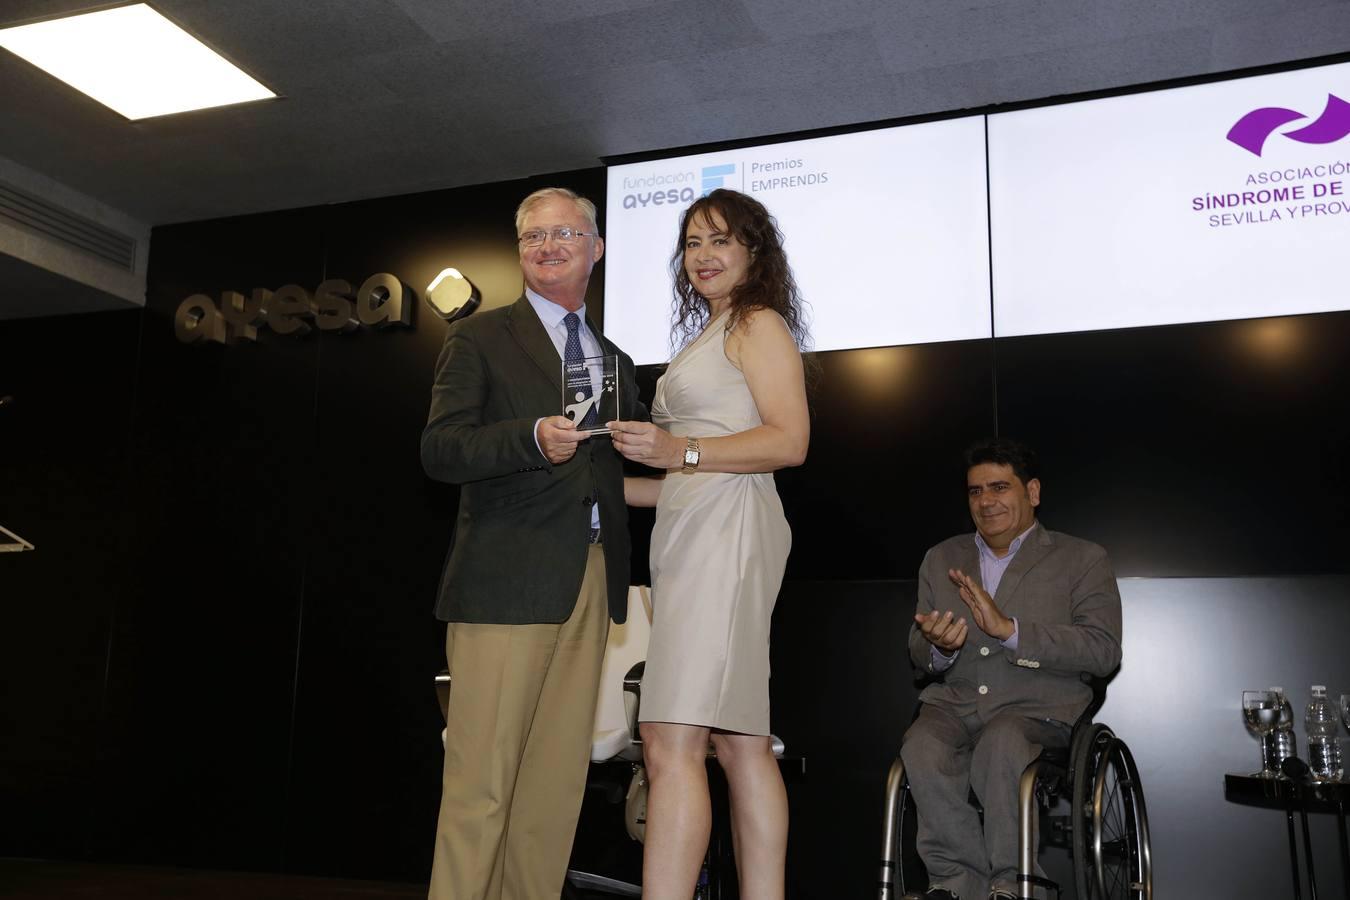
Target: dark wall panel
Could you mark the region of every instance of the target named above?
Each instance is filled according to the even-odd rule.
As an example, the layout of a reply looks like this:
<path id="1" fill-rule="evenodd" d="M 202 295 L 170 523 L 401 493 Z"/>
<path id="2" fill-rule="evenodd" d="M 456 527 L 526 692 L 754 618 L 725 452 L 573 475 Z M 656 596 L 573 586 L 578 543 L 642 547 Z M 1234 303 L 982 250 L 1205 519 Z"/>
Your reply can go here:
<path id="1" fill-rule="evenodd" d="M 98 851 L 109 858 L 258 869 L 282 866 L 297 639 L 312 524 L 317 342 L 260 329 L 257 343 L 184 345 L 175 338 L 172 317 L 181 299 L 201 291 L 218 300 L 222 290 L 274 289 L 291 282 L 313 289 L 323 276 L 319 217 L 302 213 L 157 230 L 143 330 L 135 442 L 135 515 L 134 574 L 118 613 L 109 668 L 109 726 L 105 740 Z"/>
<path id="2" fill-rule="evenodd" d="M 1046 459 L 1042 516 L 1051 526 L 1096 540 L 1110 549 L 1119 575 L 1250 575 L 1349 571 L 1350 559 L 1341 551 L 1350 537 L 1350 421 L 1343 413 L 1343 398 L 1350 393 L 1350 313 L 1332 314 L 999 340 L 997 354 L 1000 430 L 1039 445 Z"/>
<path id="3" fill-rule="evenodd" d="M 775 611 L 772 637 L 771 724 L 789 754 L 806 758 L 806 778 L 788 783 L 790 814 L 788 873 L 794 899 L 864 897 L 875 893 L 885 779 L 911 717 L 919 690 L 912 679 L 904 640 L 915 604 L 916 581 L 858 581 L 804 580 L 786 582 Z"/>
<path id="4" fill-rule="evenodd" d="M 428 483 L 418 465 L 418 436 L 426 415 L 427 391 L 434 354 L 423 347 L 424 333 L 398 332 L 322 337 L 315 454 L 307 470 L 315 485 L 312 527 L 306 538 L 309 556 L 299 637 L 286 854 L 289 870 L 416 881 L 427 872 L 438 792 L 441 719 L 432 690 L 432 676 L 443 664 L 443 633 L 430 616 L 457 495 L 451 488 Z"/>
<path id="5" fill-rule="evenodd" d="M 794 535 L 788 577 L 816 579 L 889 579 L 914 577 L 926 548 L 966 527 L 961 452 L 974 438 L 992 433 L 993 377 L 989 342 L 971 341 L 819 354 L 821 373 L 812 393 L 812 439 L 807 461 L 800 468 L 779 472 L 777 479 Z"/>
<path id="6" fill-rule="evenodd" d="M 0 322 L 0 396 L 13 396 L 12 403 L 0 409 L 0 523 L 35 544 L 37 551 L 0 554 L 0 593 L 6 620 L 0 631 L 0 808 L 0 847 L 8 854 L 39 856 L 85 852 L 90 824 L 88 799 L 98 782 L 98 739 L 104 718 L 104 681 L 109 635 L 119 600 L 126 595 L 133 522 L 126 502 L 135 493 L 128 480 L 140 310 Z"/>

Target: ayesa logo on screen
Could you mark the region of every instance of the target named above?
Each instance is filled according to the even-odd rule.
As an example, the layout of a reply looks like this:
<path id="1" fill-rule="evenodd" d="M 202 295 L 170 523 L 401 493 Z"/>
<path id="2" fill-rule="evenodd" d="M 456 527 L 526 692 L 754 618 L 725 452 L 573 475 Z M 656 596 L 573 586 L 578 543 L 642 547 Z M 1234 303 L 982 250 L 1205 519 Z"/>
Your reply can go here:
<path id="1" fill-rule="evenodd" d="M 622 205 L 624 209 L 633 209 L 693 202 L 696 196 L 693 185 L 695 178 L 693 171 L 679 171 L 639 176 L 624 176 L 622 186 L 625 192 Z"/>
<path id="2" fill-rule="evenodd" d="M 1276 130 L 1289 123 L 1310 117 L 1301 112 L 1283 107 L 1262 107 L 1245 114 L 1232 127 L 1227 134 L 1228 140 L 1259 157 L 1262 155 L 1266 141 Z M 1333 94 L 1328 94 L 1326 107 L 1318 118 L 1307 125 L 1281 133 L 1282 137 L 1307 144 L 1329 144 L 1350 136 L 1350 104 Z"/>
<path id="3" fill-rule="evenodd" d="M 697 194 L 692 184 L 696 180 L 693 172 L 689 171 L 641 176 L 625 176 L 622 185 L 624 189 L 623 208 L 628 209 L 688 204 L 716 189 L 726 186 L 728 178 L 735 176 L 738 167 L 734 162 L 702 167 L 698 179 L 701 189 Z M 642 191 L 643 187 L 653 189 Z"/>
<path id="4" fill-rule="evenodd" d="M 705 196 L 712 191 L 726 186 L 726 179 L 736 173 L 737 166 L 734 163 L 703 167 L 702 172 L 702 192 L 700 196 Z"/>

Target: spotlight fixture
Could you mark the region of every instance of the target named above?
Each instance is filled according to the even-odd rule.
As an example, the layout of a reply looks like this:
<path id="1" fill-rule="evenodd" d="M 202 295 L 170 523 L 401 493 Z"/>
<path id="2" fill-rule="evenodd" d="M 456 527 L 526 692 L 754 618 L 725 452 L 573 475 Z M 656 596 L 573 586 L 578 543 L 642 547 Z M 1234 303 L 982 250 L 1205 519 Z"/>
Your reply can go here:
<path id="1" fill-rule="evenodd" d="M 426 289 L 425 299 L 436 315 L 450 323 L 474 313 L 481 301 L 481 297 L 477 288 L 455 268 L 450 267 L 442 270 Z"/>
<path id="2" fill-rule="evenodd" d="M 271 98 L 277 95 L 146 3 L 137 3 L 0 29 L 0 46 L 131 120 Z"/>

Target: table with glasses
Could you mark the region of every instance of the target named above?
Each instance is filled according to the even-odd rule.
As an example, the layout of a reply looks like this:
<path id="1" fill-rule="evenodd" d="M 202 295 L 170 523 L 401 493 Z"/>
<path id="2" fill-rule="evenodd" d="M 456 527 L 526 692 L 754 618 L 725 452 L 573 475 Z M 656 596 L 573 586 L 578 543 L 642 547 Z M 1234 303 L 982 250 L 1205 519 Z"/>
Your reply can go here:
<path id="1" fill-rule="evenodd" d="M 1298 781 L 1281 777 L 1266 778 L 1256 774 L 1225 774 L 1224 779 L 1224 794 L 1229 802 L 1282 810 L 1286 813 L 1288 844 L 1295 900 L 1301 900 L 1301 868 L 1306 868 L 1310 900 L 1317 900 L 1316 877 L 1308 821 L 1308 813 L 1331 813 L 1337 816 L 1341 871 L 1346 887 L 1346 899 L 1350 900 L 1350 842 L 1347 838 L 1347 813 L 1350 809 L 1350 783 Z M 1300 852 L 1294 824 L 1296 814 L 1300 820 L 1304 866 L 1300 865 Z"/>
<path id="2" fill-rule="evenodd" d="M 1287 777 L 1278 770 L 1278 760 L 1271 760 L 1269 736 L 1280 726 L 1282 714 L 1286 725 L 1291 714 L 1287 698 L 1273 691 L 1243 691 L 1242 710 L 1245 721 L 1262 741 L 1262 770 L 1253 774 L 1226 774 L 1224 778 L 1225 798 L 1230 802 L 1285 811 L 1294 899 L 1302 900 L 1301 869 L 1306 868 L 1310 900 L 1317 900 L 1315 869 L 1308 822 L 1308 813 L 1329 813 L 1337 816 L 1338 846 L 1346 899 L 1350 900 L 1350 839 L 1347 835 L 1347 812 L 1350 808 L 1350 780 L 1315 781 L 1306 775 L 1308 769 L 1300 762 L 1285 770 L 1296 777 Z M 1350 694 L 1341 694 L 1339 703 L 1342 722 L 1350 730 Z M 1299 842 L 1296 836 L 1294 820 L 1296 813 L 1300 821 L 1304 864 L 1300 864 Z"/>

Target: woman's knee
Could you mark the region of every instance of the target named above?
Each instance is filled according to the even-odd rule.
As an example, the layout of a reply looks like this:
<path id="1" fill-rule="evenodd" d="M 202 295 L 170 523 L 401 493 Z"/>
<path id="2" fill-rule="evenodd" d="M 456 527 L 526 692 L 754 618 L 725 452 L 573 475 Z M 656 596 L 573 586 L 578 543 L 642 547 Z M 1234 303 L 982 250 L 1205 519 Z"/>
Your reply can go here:
<path id="1" fill-rule="evenodd" d="M 719 763 L 730 775 L 744 768 L 773 763 L 773 756 L 769 738 L 765 736 L 713 734 L 711 740 Z"/>
<path id="2" fill-rule="evenodd" d="M 643 741 L 643 757 L 650 778 L 658 778 L 668 772 L 703 767 L 706 756 L 707 729 L 666 723 L 642 723 L 639 728 Z"/>

